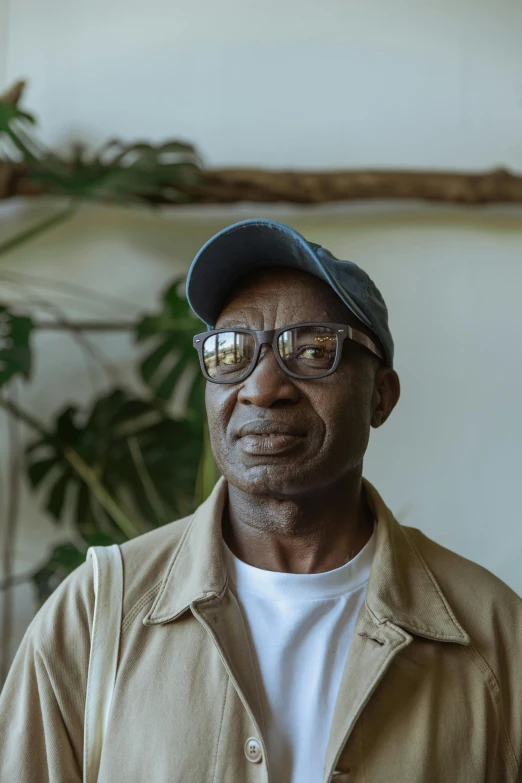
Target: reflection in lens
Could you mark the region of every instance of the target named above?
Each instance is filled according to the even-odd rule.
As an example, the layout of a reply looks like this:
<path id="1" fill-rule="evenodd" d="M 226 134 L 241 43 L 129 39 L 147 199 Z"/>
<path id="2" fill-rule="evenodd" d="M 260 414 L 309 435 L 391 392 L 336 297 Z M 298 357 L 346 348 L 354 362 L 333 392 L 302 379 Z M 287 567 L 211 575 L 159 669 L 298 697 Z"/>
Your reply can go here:
<path id="1" fill-rule="evenodd" d="M 206 371 L 211 378 L 224 381 L 232 381 L 240 379 L 248 370 L 254 353 L 255 343 L 253 336 L 246 333 L 235 331 L 217 333 L 207 338 L 203 345 L 203 358 Z"/>
<path id="2" fill-rule="evenodd" d="M 279 353 L 286 367 L 295 374 L 306 377 L 315 377 L 325 374 L 334 367 L 337 349 L 337 333 L 329 327 L 315 326 L 305 326 L 301 327 L 295 327 L 284 332 L 278 337 L 278 347 Z"/>

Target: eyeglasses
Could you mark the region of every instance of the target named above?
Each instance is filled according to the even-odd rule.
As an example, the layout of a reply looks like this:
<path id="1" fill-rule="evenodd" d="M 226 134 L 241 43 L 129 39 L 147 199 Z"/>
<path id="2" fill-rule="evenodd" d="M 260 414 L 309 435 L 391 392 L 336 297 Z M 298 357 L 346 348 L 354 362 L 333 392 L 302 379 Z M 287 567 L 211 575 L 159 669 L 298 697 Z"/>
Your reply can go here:
<path id="1" fill-rule="evenodd" d="M 367 335 L 344 324 L 322 323 L 301 323 L 266 331 L 225 328 L 194 335 L 193 345 L 198 351 L 202 372 L 206 379 L 214 383 L 231 384 L 243 381 L 252 373 L 258 361 L 262 346 L 268 344 L 272 346 L 277 362 L 285 373 L 296 379 L 316 379 L 326 377 L 334 372 L 339 364 L 345 339 L 353 340 L 384 361 L 384 356 L 378 347 Z"/>

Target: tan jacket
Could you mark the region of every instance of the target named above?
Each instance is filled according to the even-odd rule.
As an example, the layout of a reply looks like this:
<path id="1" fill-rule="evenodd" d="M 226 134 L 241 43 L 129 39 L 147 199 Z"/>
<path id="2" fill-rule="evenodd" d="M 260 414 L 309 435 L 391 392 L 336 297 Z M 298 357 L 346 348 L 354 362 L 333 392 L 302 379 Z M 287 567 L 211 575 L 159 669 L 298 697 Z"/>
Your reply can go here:
<path id="1" fill-rule="evenodd" d="M 432 542 L 417 530 L 399 526 L 375 490 L 366 484 L 378 521 L 376 551 L 365 604 L 361 610 L 340 688 L 324 768 L 324 781 L 335 783 L 502 783 L 522 781 L 522 601 L 491 573 Z M 246 739 L 256 736 L 264 752 L 264 729 L 256 697 L 256 677 L 239 606 L 228 584 L 222 556 L 221 518 L 227 485 L 221 479 L 209 500 L 190 518 L 175 522 L 123 545 L 124 599 L 120 660 L 99 779 L 103 783 L 288 783 L 272 780 L 265 756 L 256 764 L 246 759 Z M 92 564 L 81 565 L 57 590 L 34 619 L 22 643 L 0 701 L 0 783 L 80 783 L 82 774 L 83 716 L 93 603 Z"/>

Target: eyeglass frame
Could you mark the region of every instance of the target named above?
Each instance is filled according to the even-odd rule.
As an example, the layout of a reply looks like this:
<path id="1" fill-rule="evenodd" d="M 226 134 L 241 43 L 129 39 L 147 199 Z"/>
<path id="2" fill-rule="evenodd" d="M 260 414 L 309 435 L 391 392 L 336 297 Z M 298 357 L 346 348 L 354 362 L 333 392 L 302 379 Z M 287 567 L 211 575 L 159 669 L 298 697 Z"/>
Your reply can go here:
<path id="1" fill-rule="evenodd" d="M 287 325 L 271 330 L 252 330 L 244 328 L 231 327 L 224 327 L 195 335 L 193 339 L 193 345 L 198 352 L 202 372 L 207 381 L 214 383 L 228 385 L 240 383 L 247 379 L 253 372 L 258 364 L 261 348 L 266 344 L 271 345 L 275 357 L 280 367 L 288 376 L 300 380 L 317 380 L 328 376 L 334 373 L 339 365 L 345 340 L 348 339 L 362 346 L 378 357 L 381 361 L 385 361 L 384 355 L 373 340 L 363 333 L 346 324 L 341 324 L 326 322 L 306 322 Z M 336 331 L 336 355 L 332 368 L 320 375 L 308 376 L 299 375 L 289 370 L 285 365 L 278 348 L 278 340 L 280 335 L 285 332 L 298 327 L 325 327 Z M 210 376 L 206 370 L 203 353 L 203 347 L 206 340 L 214 335 L 229 332 L 235 332 L 254 336 L 255 346 L 254 352 L 251 362 L 251 369 L 243 376 L 238 379 L 228 380 L 218 380 Z"/>

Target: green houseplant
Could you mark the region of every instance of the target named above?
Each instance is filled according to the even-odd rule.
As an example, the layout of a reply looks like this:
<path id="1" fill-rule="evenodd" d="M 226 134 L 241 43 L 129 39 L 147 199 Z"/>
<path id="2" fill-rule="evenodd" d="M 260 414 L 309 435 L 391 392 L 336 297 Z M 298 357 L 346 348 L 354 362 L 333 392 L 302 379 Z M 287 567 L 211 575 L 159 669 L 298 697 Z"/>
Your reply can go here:
<path id="1" fill-rule="evenodd" d="M 182 291 L 182 280 L 175 279 L 167 288 L 157 312 L 146 314 L 117 327 L 129 331 L 136 344 L 135 371 L 146 391 L 140 395 L 114 384 L 106 393 L 91 400 L 87 406 L 73 405 L 57 410 L 53 420 L 45 423 L 21 406 L 14 391 L 19 382 L 30 383 L 35 360 L 34 335 L 40 329 L 50 326 L 39 323 L 29 305 L 13 307 L 0 298 L 0 405 L 12 421 L 22 421 L 34 435 L 26 445 L 11 441 L 13 464 L 23 465 L 30 485 L 49 514 L 59 526 L 67 520 L 70 533 L 51 553 L 47 561 L 30 574 L 12 575 L 10 562 L 16 522 L 19 484 L 14 470 L 11 476 L 2 588 L 6 592 L 16 583 L 30 578 L 42 603 L 63 579 L 84 560 L 89 545 L 119 543 L 191 512 L 205 497 L 218 477 L 210 450 L 204 410 L 204 382 L 197 368 L 197 356 L 192 346 L 192 336 L 202 325 L 192 314 Z M 0 257 L 72 216 L 83 200 L 133 205 L 163 197 L 168 188 L 169 199 L 188 200 L 176 187 L 177 183 L 197 184 L 200 168 L 199 158 L 192 145 L 174 140 L 161 145 L 108 143 L 98 153 L 88 156 L 79 146 L 67 160 L 43 148 L 33 135 L 34 118 L 18 108 L 20 90 L 0 101 L 0 157 L 23 162 L 34 181 L 44 182 L 46 192 L 67 198 L 66 206 L 54 216 L 0 244 Z M 81 349 L 89 348 L 87 329 L 52 311 L 54 324 L 73 335 Z M 187 400 L 182 416 L 171 416 L 168 403 L 182 384 Z M 8 639 L 10 615 L 6 607 L 1 638 Z"/>
<path id="2" fill-rule="evenodd" d="M 137 344 L 143 343 L 148 352 L 136 361 L 136 369 L 150 393 L 140 397 L 116 386 L 84 407 L 70 405 L 58 410 L 53 421 L 46 425 L 5 395 L 0 404 L 9 414 L 24 422 L 35 435 L 24 449 L 24 463 L 29 481 L 49 514 L 59 525 L 67 516 L 78 536 L 54 550 L 48 563 L 32 575 L 41 601 L 45 599 L 67 573 L 83 561 L 87 547 L 91 544 L 121 542 L 191 512 L 207 494 L 216 477 L 208 450 L 203 394 L 203 379 L 196 371 L 196 356 L 191 343 L 192 336 L 201 326 L 179 292 L 179 281 L 175 281 L 165 292 L 162 311 L 153 315 L 146 315 L 129 325 Z M 18 377 L 30 381 L 33 361 L 31 337 L 37 328 L 30 315 L 15 313 L 0 303 L 0 388 L 6 388 Z M 184 416 L 173 418 L 167 411 L 167 404 L 182 379 L 189 390 Z"/>

